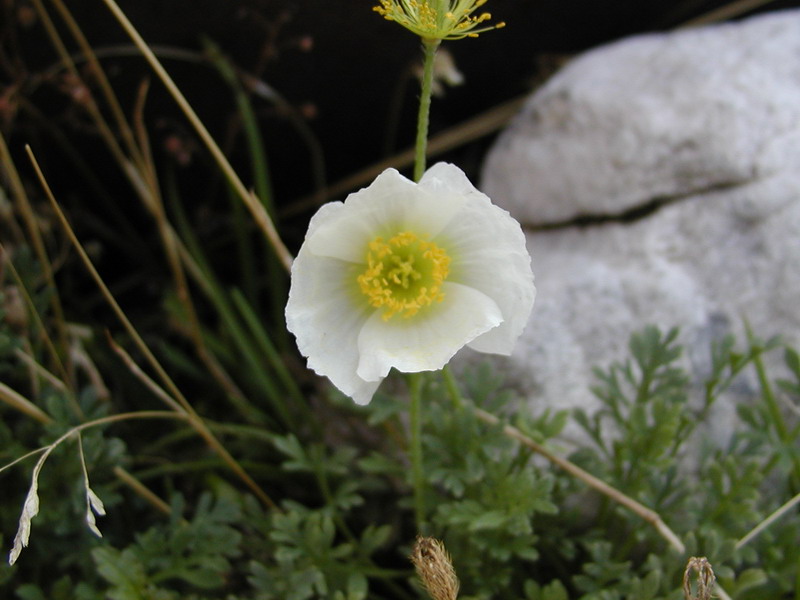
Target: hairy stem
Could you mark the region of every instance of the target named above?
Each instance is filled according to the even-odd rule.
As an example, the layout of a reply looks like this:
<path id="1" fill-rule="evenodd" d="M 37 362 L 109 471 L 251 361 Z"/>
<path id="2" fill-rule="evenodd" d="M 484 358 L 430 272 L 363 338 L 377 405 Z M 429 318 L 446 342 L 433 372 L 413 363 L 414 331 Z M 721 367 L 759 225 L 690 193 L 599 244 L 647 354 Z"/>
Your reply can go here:
<path id="1" fill-rule="evenodd" d="M 415 149 L 414 180 L 419 181 L 424 173 L 426 166 L 426 157 L 432 87 L 434 60 L 440 41 L 433 39 L 423 39 L 424 62 L 417 127 L 417 133 Z"/>

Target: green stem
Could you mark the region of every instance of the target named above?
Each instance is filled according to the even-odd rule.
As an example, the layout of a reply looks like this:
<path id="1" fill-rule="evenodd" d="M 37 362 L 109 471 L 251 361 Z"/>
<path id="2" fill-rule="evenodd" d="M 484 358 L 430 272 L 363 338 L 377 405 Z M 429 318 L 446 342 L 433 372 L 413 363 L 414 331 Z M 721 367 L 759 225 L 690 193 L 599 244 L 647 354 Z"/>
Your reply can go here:
<path id="1" fill-rule="evenodd" d="M 753 362 L 756 370 L 760 385 L 763 399 L 765 403 L 776 434 L 781 443 L 787 447 L 791 447 L 793 443 L 793 437 L 786 425 L 771 384 L 767 376 L 765 367 L 760 353 L 755 353 Z M 800 485 L 800 460 L 793 456 L 792 461 L 794 485 Z"/>
<path id="2" fill-rule="evenodd" d="M 415 515 L 418 531 L 423 532 L 425 517 L 424 494 L 424 471 L 423 464 L 421 398 L 422 376 L 418 373 L 413 373 L 408 376 L 410 392 L 410 407 L 409 411 L 410 425 L 410 451 L 412 467 L 412 482 L 414 490 L 414 499 Z M 426 165 L 426 155 L 434 60 L 440 40 L 430 39 L 423 39 L 424 60 L 415 152 L 414 180 L 419 181 L 424 173 Z"/>
<path id="3" fill-rule="evenodd" d="M 409 411 L 410 425 L 410 451 L 412 467 L 412 480 L 414 492 L 414 500 L 415 514 L 418 531 L 422 534 L 425 520 L 424 491 L 424 475 L 422 441 L 421 396 L 422 380 L 422 375 L 418 373 L 410 373 L 408 377 L 410 392 L 410 407 Z"/>
<path id="4" fill-rule="evenodd" d="M 447 390 L 453 403 L 454 408 L 460 412 L 463 408 L 463 400 L 456 379 L 448 365 L 445 365 L 442 370 L 442 373 Z"/>
<path id="5" fill-rule="evenodd" d="M 423 39 L 424 60 L 418 119 L 415 153 L 414 180 L 419 182 L 425 170 L 428 130 L 435 54 L 440 43 L 439 39 Z"/>

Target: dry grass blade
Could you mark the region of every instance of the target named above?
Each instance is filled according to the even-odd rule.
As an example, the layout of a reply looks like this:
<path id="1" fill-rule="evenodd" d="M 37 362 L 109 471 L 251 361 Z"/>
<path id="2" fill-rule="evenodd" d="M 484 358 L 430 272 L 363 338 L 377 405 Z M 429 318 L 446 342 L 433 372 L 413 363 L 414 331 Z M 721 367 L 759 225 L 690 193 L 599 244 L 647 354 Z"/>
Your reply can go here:
<path id="1" fill-rule="evenodd" d="M 689 20 L 681 24 L 680 28 L 685 28 L 711 24 L 727 20 L 738 17 L 745 13 L 756 9 L 771 3 L 775 0 L 738 0 L 729 3 L 695 18 Z"/>
<path id="2" fill-rule="evenodd" d="M 183 413 L 186 412 L 183 407 L 160 386 L 148 376 L 124 350 L 114 342 L 113 338 L 107 332 L 107 340 L 112 349 L 122 360 L 131 373 L 138 379 L 158 398 L 174 411 Z"/>
<path id="3" fill-rule="evenodd" d="M 73 230 L 55 198 L 39 165 L 30 147 L 25 147 L 37 176 L 48 199 L 57 219 L 61 225 L 90 275 L 98 286 L 103 296 L 128 333 L 132 336 L 134 342 L 143 353 L 148 361 L 168 388 L 171 395 L 179 401 L 183 409 L 190 413 L 194 413 L 191 406 L 180 393 L 174 383 L 149 349 L 121 308 L 98 272 Z"/>
<path id="4" fill-rule="evenodd" d="M 658 532 L 666 539 L 673 548 L 681 554 L 685 552 L 685 546 L 674 532 L 666 525 L 658 514 L 635 500 L 569 461 L 553 454 L 516 428 L 510 425 L 503 425 L 503 430 L 506 435 L 516 440 L 598 491 L 630 510 L 655 527 Z M 494 425 L 500 424 L 500 420 L 495 416 L 479 408 L 473 408 L 477 417 L 486 423 Z"/>
<path id="5" fill-rule="evenodd" d="M 43 379 L 56 390 L 67 393 L 69 391 L 65 383 L 55 375 L 47 370 L 30 355 L 18 347 L 14 352 L 14 356 L 29 369 L 32 374 Z"/>
<path id="6" fill-rule="evenodd" d="M 120 466 L 115 466 L 113 470 L 118 479 L 127 485 L 136 493 L 161 512 L 167 515 L 172 515 L 172 508 L 164 501 L 132 475 Z"/>
<path id="7" fill-rule="evenodd" d="M 15 409 L 25 414 L 43 424 L 47 424 L 52 422 L 52 418 L 30 401 L 4 383 L 0 382 L 0 400 Z"/>
<path id="8" fill-rule="evenodd" d="M 145 103 L 149 86 L 149 80 L 140 86 L 135 105 L 133 120 L 138 143 L 142 150 L 142 182 L 144 186 L 140 190 L 140 197 L 155 220 L 176 289 L 176 295 L 185 312 L 188 324 L 187 331 L 197 354 L 206 366 L 211 374 L 230 396 L 242 398 L 243 394 L 220 364 L 208 350 L 201 331 L 201 327 L 189 285 L 186 270 L 195 273 L 194 262 L 189 253 L 185 251 L 181 240 L 167 216 L 158 184 L 157 169 L 152 155 L 150 142 L 144 120 Z M 197 278 L 199 283 L 203 283 L 202 276 Z"/>
<path id="9" fill-rule="evenodd" d="M 64 325 L 65 321 L 60 300 L 55 283 L 53 270 L 42 235 L 39 224 L 23 183 L 15 166 L 4 137 L 0 133 L 0 174 L 5 173 L 5 180 L 12 193 L 16 207 L 16 211 L 22 216 L 27 235 L 41 266 L 42 272 L 52 293 L 50 299 L 50 305 L 55 317 L 54 322 L 59 343 L 63 349 L 67 347 L 67 337 Z M 51 353 L 53 361 L 58 364 L 62 377 L 68 382 L 69 369 L 64 367 L 61 363 L 61 359 L 55 346 L 49 338 L 46 341 L 48 349 Z M 7 253 L 0 243 L 0 258 L 5 258 Z"/>
<path id="10" fill-rule="evenodd" d="M 34 6 L 48 37 L 61 59 L 62 65 L 70 75 L 71 79 L 76 82 L 81 88 L 88 91 L 88 86 L 84 83 L 83 78 L 66 47 L 55 24 L 50 17 L 41 0 L 32 0 Z M 105 118 L 94 97 L 91 93 L 82 94 L 83 101 L 81 105 L 89 114 L 94 125 L 118 164 L 125 165 L 129 163 L 127 157 L 118 143 L 115 135 Z M 85 58 L 90 59 L 91 53 Z M 79 35 L 78 39 L 79 45 L 81 36 Z M 68 25 L 72 19 L 68 19 Z"/>
<path id="11" fill-rule="evenodd" d="M 501 128 L 517 113 L 527 97 L 517 97 L 476 116 L 465 122 L 444 131 L 432 137 L 428 143 L 427 156 L 432 157 L 485 136 Z M 285 216 L 291 216 L 316 207 L 331 199 L 365 185 L 386 169 L 392 167 L 400 169 L 410 166 L 414 160 L 414 149 L 410 148 L 371 165 L 349 176 L 334 183 L 325 189 L 298 200 L 282 213 Z"/>
<path id="12" fill-rule="evenodd" d="M 107 106 L 111 113 L 113 120 L 125 143 L 126 149 L 136 164 L 141 164 L 142 158 L 124 114 L 123 110 L 99 61 L 91 45 L 82 32 L 63 0 L 50 0 L 53 4 L 73 38 L 80 48 L 83 57 L 89 68 L 89 72 L 99 87 Z M 62 59 L 75 74 L 78 69 L 67 55 L 62 55 Z M 96 118 L 102 119 L 105 124 L 102 114 L 98 112 Z"/>
<path id="13" fill-rule="evenodd" d="M 747 544 L 764 530 L 794 507 L 800 503 L 800 492 L 781 506 L 744 536 L 736 543 L 735 548 L 737 550 Z"/>
<path id="14" fill-rule="evenodd" d="M 181 392 L 147 345 L 119 305 L 95 267 L 69 223 L 51 190 L 30 147 L 26 147 L 30 159 L 39 180 L 58 221 L 61 225 L 88 272 L 99 288 L 103 296 L 134 342 L 164 384 L 167 394 L 173 402 L 168 403 L 177 415 L 186 417 L 194 429 L 228 466 L 265 505 L 273 509 L 278 507 L 271 498 L 252 478 L 214 435 Z"/>
<path id="15" fill-rule="evenodd" d="M 187 414 L 189 423 L 221 457 L 226 463 L 264 503 L 271 508 L 277 508 L 276 504 L 271 499 L 228 452 L 210 431 L 199 415 L 193 411 L 189 414 L 169 394 L 147 375 L 123 349 L 112 340 L 109 335 L 109 342 L 113 350 L 123 361 L 133 374 L 150 390 L 165 403 L 178 413 Z"/>
<path id="16" fill-rule="evenodd" d="M 244 185 L 207 129 L 147 44 L 114 0 L 103 0 L 106 5 L 142 54 L 180 108 L 206 146 L 228 181 L 242 201 L 252 212 L 254 204 L 251 200 L 251 194 Z M 259 213 L 253 213 L 254 218 L 285 268 L 290 271 L 292 260 L 292 256 L 283 243 L 271 219 Z"/>

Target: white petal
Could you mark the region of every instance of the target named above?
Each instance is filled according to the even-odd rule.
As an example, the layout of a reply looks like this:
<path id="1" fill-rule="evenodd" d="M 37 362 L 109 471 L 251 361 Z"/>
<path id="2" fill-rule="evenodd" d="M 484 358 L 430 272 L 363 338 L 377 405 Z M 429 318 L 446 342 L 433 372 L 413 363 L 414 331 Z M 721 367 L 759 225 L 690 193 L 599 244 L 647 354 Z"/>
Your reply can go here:
<path id="1" fill-rule="evenodd" d="M 363 381 L 356 373 L 358 363 L 357 336 L 363 324 L 374 310 L 360 297 L 355 281 L 358 266 L 335 259 L 315 256 L 304 247 L 300 251 L 292 266 L 292 283 L 286 308 L 287 327 L 296 337 L 299 350 L 308 360 L 308 367 L 331 380 L 336 387 L 359 403 L 364 404 L 369 402 L 380 381 Z"/>
<path id="2" fill-rule="evenodd" d="M 468 345 L 472 348 L 482 352 L 510 355 L 517 339 L 527 323 L 536 296 L 530 256 L 526 249 L 525 238 L 520 226 L 506 211 L 492 204 L 486 196 L 474 189 L 468 181 L 449 169 L 444 169 L 449 165 L 436 165 L 434 173 L 449 178 L 450 184 L 458 186 L 465 195 L 466 201 L 457 219 L 453 219 L 434 241 L 446 249 L 453 260 L 448 280 L 472 287 L 491 297 L 500 308 L 504 322 L 498 327 L 477 338 Z"/>
<path id="3" fill-rule="evenodd" d="M 458 167 L 450 163 L 438 162 L 427 170 L 419 182 L 419 187 L 435 194 L 461 195 L 473 193 L 480 193 L 472 184 L 462 170 Z"/>
<path id="4" fill-rule="evenodd" d="M 422 237 L 434 237 L 461 209 L 465 199 L 462 195 L 448 191 L 426 190 L 403 176 L 394 169 L 387 169 L 377 177 L 370 186 L 350 195 L 344 203 L 332 203 L 321 208 L 313 220 L 306 237 L 306 244 L 309 251 L 317 255 L 338 258 L 345 261 L 360 263 L 365 261 L 367 244 L 377 236 L 390 237 L 399 232 L 409 230 Z"/>
<path id="5" fill-rule="evenodd" d="M 442 287 L 445 297 L 442 303 L 424 312 L 407 319 L 398 315 L 387 321 L 383 320 L 381 312 L 374 313 L 364 325 L 358 338 L 358 346 L 360 357 L 357 373 L 362 379 L 373 380 L 385 377 L 392 367 L 404 372 L 414 372 L 440 369 L 467 343 L 502 323 L 502 315 L 496 303 L 487 295 L 475 289 L 462 285 L 445 282 Z"/>

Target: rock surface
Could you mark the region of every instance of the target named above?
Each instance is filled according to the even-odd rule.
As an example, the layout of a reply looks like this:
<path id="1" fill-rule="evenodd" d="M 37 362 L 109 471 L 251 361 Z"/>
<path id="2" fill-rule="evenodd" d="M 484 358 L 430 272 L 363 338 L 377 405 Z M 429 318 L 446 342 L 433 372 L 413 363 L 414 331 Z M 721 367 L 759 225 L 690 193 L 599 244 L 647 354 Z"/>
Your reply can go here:
<path id="1" fill-rule="evenodd" d="M 625 358 L 628 336 L 648 324 L 680 326 L 690 366 L 701 378 L 708 369 L 710 342 L 732 331 L 742 342 L 745 318 L 761 337 L 780 333 L 793 346 L 800 342 L 800 52 L 800 11 L 784 11 L 735 23 L 673 33 L 635 37 L 599 48 L 574 60 L 531 97 L 521 113 L 500 137 L 486 160 L 481 187 L 496 203 L 508 209 L 526 228 L 539 291 L 531 320 L 511 360 L 504 362 L 518 386 L 527 391 L 533 405 L 594 408 L 597 404 L 588 389 L 593 380 L 590 367 Z M 732 412 L 718 422 L 724 431 Z"/>

